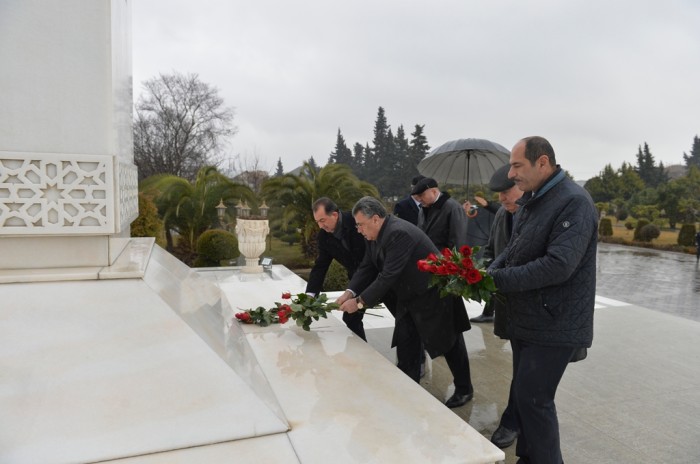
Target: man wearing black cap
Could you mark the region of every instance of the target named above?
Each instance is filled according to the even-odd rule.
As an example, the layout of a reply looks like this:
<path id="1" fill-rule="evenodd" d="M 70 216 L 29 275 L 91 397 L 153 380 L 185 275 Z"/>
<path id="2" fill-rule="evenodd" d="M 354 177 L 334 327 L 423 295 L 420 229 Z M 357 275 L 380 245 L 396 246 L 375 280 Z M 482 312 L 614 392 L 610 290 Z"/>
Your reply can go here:
<path id="1" fill-rule="evenodd" d="M 508 176 L 510 166 L 506 164 L 495 172 L 491 178 L 489 184 L 489 189 L 498 193 L 499 199 L 501 206 L 496 212 L 493 222 L 490 229 L 488 241 L 483 250 L 483 257 L 489 264 L 505 248 L 511 236 L 513 215 L 519 206 L 514 202 L 522 196 L 522 192 Z M 470 319 L 471 322 L 494 322 L 494 311 L 495 299 L 485 306 L 481 315 Z M 504 329 L 500 331 L 504 334 Z M 494 330 L 498 331 L 499 327 Z"/>
<path id="2" fill-rule="evenodd" d="M 441 252 L 445 248 L 458 248 L 467 244 L 467 217 L 461 205 L 446 192 L 441 192 L 438 187 L 438 183 L 432 178 L 424 178 L 417 183 L 411 192 L 412 196 L 421 202 L 421 209 L 418 219 L 418 226 L 430 239 Z M 461 406 L 473 398 L 473 388 L 471 384 L 469 362 L 464 339 L 461 335 L 457 341 L 460 351 L 464 353 L 463 362 L 460 366 L 453 368 L 463 370 L 465 378 L 469 380 L 468 386 L 456 387 L 454 395 L 446 402 L 447 406 L 452 408 Z M 453 311 L 466 317 L 466 309 L 464 305 L 464 300 L 460 297 L 444 297 L 452 300 Z M 465 330 L 469 330 L 471 326 L 467 321 Z"/>
<path id="3" fill-rule="evenodd" d="M 417 224 L 419 211 L 420 202 L 415 199 L 412 195 L 409 195 L 398 202 L 395 206 L 393 212 L 395 216 L 408 221 L 415 225 Z M 425 176 L 419 175 L 412 178 L 411 186 L 412 190 L 419 181 L 425 178 Z"/>
<path id="4" fill-rule="evenodd" d="M 484 249 L 484 259 L 489 263 L 506 248 L 512 234 L 513 217 L 519 206 L 516 201 L 521 198 L 523 193 L 508 176 L 510 165 L 506 164 L 495 172 L 489 181 L 489 188 L 498 194 L 501 206 L 496 213 L 490 232 L 489 240 Z M 512 395 L 509 394 L 508 404 L 501 417 L 499 425 L 491 437 L 491 441 L 500 448 L 507 448 L 514 443 L 518 435 L 518 427 Z M 483 313 L 476 318 L 471 319 L 472 322 L 488 322 L 493 321 L 495 316 L 494 333 L 504 339 L 508 339 L 507 328 L 507 312 L 503 295 L 491 299 L 485 307 Z"/>

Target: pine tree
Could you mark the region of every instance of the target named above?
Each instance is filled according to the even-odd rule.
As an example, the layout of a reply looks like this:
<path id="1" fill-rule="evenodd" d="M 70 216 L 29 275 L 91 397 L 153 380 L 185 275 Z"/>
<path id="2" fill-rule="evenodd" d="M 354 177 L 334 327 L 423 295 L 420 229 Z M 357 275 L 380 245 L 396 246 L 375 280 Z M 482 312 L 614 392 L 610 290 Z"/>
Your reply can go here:
<path id="1" fill-rule="evenodd" d="M 415 125 L 414 132 L 411 134 L 412 138 L 410 142 L 409 157 L 408 165 L 412 167 L 406 171 L 407 178 L 411 179 L 418 174 L 417 166 L 427 155 L 430 151 L 430 147 L 427 142 L 427 139 L 423 132 L 424 128 L 424 125 Z"/>
<path id="2" fill-rule="evenodd" d="M 640 177 L 644 182 L 646 186 L 654 188 L 665 181 L 666 176 L 662 162 L 658 167 L 657 165 L 647 143 L 645 141 L 643 150 L 641 146 L 638 148 L 637 161 L 637 171 Z"/>
<path id="3" fill-rule="evenodd" d="M 694 138 L 692 147 L 689 156 L 684 151 L 683 156 L 684 160 L 687 167 L 695 166 L 700 167 L 700 138 L 696 135 Z"/>
<path id="4" fill-rule="evenodd" d="M 278 177 L 283 175 L 284 173 L 281 157 L 278 159 L 277 167 L 275 172 L 274 177 Z"/>
<path id="5" fill-rule="evenodd" d="M 364 148 L 361 144 L 356 142 L 353 147 L 353 151 L 352 162 L 351 166 L 354 174 L 359 177 L 364 165 Z"/>
<path id="6" fill-rule="evenodd" d="M 335 151 L 330 154 L 329 158 L 328 163 L 344 164 L 350 166 L 352 165 L 352 154 L 351 150 L 347 146 L 345 140 L 339 127 L 337 134 L 337 138 L 336 142 Z"/>
<path id="7" fill-rule="evenodd" d="M 366 180 L 375 185 L 379 185 L 381 175 L 382 176 L 380 159 L 386 155 L 389 148 L 389 143 L 388 138 L 389 128 L 384 109 L 380 106 L 378 109 L 377 117 L 375 121 L 373 147 L 369 150 L 365 150 L 365 155 L 364 172 Z"/>
<path id="8" fill-rule="evenodd" d="M 318 172 L 320 169 L 316 163 L 312 155 L 308 160 L 308 164 L 311 169 L 315 172 Z"/>

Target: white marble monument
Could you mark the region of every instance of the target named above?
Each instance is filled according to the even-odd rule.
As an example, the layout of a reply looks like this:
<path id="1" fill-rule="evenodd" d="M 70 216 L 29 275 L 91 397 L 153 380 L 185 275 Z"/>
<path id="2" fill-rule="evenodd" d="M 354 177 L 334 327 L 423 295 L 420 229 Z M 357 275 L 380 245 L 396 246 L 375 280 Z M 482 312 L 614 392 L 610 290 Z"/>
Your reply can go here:
<path id="1" fill-rule="evenodd" d="M 240 268 L 193 271 L 146 238 L 129 239 L 129 224 L 137 215 L 137 175 L 132 156 L 131 117 L 130 2 L 126 0 L 0 0 L 0 275 L 0 463 L 43 464 L 109 462 L 129 464 L 190 463 L 356 463 L 429 462 L 492 463 L 505 457 L 503 453 L 334 318 L 314 323 L 309 333 L 293 325 L 246 326 L 230 321 L 237 308 L 274 305 L 283 291 L 302 292 L 306 283 L 280 265 L 260 274 L 243 274 Z"/>

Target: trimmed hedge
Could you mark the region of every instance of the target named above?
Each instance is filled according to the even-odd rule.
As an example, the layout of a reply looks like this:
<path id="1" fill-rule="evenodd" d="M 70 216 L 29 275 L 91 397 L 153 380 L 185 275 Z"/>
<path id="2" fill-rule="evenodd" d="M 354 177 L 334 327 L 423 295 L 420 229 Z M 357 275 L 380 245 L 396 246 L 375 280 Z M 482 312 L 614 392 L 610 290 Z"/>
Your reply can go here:
<path id="1" fill-rule="evenodd" d="M 197 257 L 194 262 L 193 267 L 213 267 L 220 266 L 222 260 L 229 260 L 238 255 L 238 241 L 236 237 L 233 233 L 224 230 L 216 229 L 210 229 L 201 234 L 197 241 L 196 249 L 197 253 Z"/>
<path id="2" fill-rule="evenodd" d="M 633 239 L 637 241 L 643 241 L 640 237 L 640 232 L 643 227 L 650 224 L 649 220 L 643 219 L 639 219 L 637 222 L 634 232 Z"/>
<path id="3" fill-rule="evenodd" d="M 654 239 L 658 238 L 660 235 L 660 228 L 655 224 L 647 224 L 639 229 L 639 240 L 643 242 L 650 242 Z"/>
<path id="4" fill-rule="evenodd" d="M 695 239 L 696 229 L 694 224 L 683 224 L 680 229 L 677 241 L 678 245 L 685 246 L 695 246 Z"/>
<path id="5" fill-rule="evenodd" d="M 612 236 L 613 234 L 613 229 L 612 222 L 610 218 L 604 218 L 600 220 L 599 229 L 599 235 L 602 236 Z"/>
<path id="6" fill-rule="evenodd" d="M 339 263 L 335 260 L 333 260 L 326 274 L 323 286 L 323 290 L 328 292 L 345 290 L 347 288 L 349 281 L 346 269 Z"/>

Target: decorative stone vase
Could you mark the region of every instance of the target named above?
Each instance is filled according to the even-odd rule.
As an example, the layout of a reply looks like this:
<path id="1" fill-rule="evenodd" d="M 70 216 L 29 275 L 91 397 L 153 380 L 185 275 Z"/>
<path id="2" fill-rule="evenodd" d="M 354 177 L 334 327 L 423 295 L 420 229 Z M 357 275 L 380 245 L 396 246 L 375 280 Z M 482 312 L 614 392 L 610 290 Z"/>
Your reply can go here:
<path id="1" fill-rule="evenodd" d="M 266 248 L 266 238 L 269 233 L 269 221 L 266 219 L 244 219 L 238 218 L 235 229 L 238 240 L 238 246 L 241 253 L 246 258 L 246 263 L 242 270 L 245 273 L 263 273 L 263 267 L 259 265 L 259 258 Z"/>

